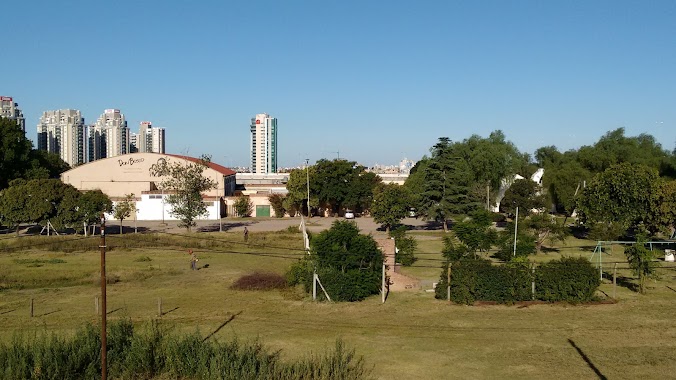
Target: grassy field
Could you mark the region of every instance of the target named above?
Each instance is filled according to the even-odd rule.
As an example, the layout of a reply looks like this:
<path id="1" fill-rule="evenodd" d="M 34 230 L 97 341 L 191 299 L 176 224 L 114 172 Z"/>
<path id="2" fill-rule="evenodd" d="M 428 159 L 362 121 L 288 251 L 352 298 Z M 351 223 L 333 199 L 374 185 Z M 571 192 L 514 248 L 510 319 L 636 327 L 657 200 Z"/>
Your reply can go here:
<path id="1" fill-rule="evenodd" d="M 615 304 L 578 306 L 558 305 L 466 307 L 435 300 L 432 292 L 416 291 L 391 294 L 384 305 L 377 296 L 360 303 L 314 303 L 298 290 L 248 292 L 231 290 L 230 286 L 239 276 L 256 271 L 285 272 L 299 252 L 286 249 L 303 246 L 298 233 L 252 233 L 249 245 L 242 244 L 241 233 L 216 233 L 197 235 L 219 240 L 189 241 L 175 235 L 160 248 L 134 248 L 129 236 L 108 237 L 110 248 L 127 244 L 128 248 L 116 248 L 107 254 L 107 273 L 118 282 L 108 285 L 109 319 L 130 318 L 139 325 L 158 317 L 158 298 L 162 299 L 162 323 L 187 332 L 198 331 L 204 336 L 214 333 L 213 339 L 260 339 L 268 348 L 281 349 L 283 358 L 301 357 L 311 352 L 322 352 L 340 338 L 364 356 L 372 367 L 374 377 L 383 379 L 500 378 L 538 379 L 547 378 L 676 378 L 676 328 L 671 323 L 676 315 L 676 272 L 663 270 L 661 280 L 650 283 L 649 295 L 641 296 L 626 287 L 630 272 L 620 269 L 621 280 L 617 290 L 619 302 Z M 16 332 L 31 334 L 45 332 L 69 334 L 86 322 L 97 322 L 93 300 L 99 293 L 98 281 L 99 253 L 94 249 L 65 253 L 39 245 L 46 237 L 17 252 L 0 253 L 0 326 L 0 340 L 8 342 Z M 442 232 L 416 232 L 422 258 L 440 259 Z M 558 250 L 537 256 L 536 261 L 557 258 L 563 254 L 590 256 L 593 242 L 570 240 Z M 430 282 L 439 278 L 438 261 L 420 260 L 414 268 L 406 268 L 405 272 Z M 187 246 L 193 246 L 199 257 L 200 271 L 190 271 Z M 615 248 L 605 261 L 623 261 L 622 248 Z M 612 295 L 612 285 L 606 280 L 600 290 Z M 30 298 L 34 300 L 34 318 L 29 317 Z M 99 238 L 84 241 L 96 248 Z"/>

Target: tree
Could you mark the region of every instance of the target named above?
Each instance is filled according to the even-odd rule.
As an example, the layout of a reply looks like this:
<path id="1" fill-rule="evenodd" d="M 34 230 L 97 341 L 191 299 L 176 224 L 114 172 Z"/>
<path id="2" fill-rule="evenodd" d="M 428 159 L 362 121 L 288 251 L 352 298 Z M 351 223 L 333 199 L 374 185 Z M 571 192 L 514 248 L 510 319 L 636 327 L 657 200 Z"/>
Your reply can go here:
<path id="1" fill-rule="evenodd" d="M 390 232 L 390 236 L 395 240 L 396 251 L 394 260 L 404 266 L 410 266 L 417 261 L 415 254 L 418 245 L 416 239 L 406 234 L 406 226 L 400 226 Z"/>
<path id="2" fill-rule="evenodd" d="M 487 251 L 497 242 L 497 232 L 490 226 L 492 225 L 491 214 L 485 210 L 477 210 L 464 220 L 454 224 L 453 229 L 454 233 L 466 248 L 463 252 L 476 256 L 476 251 Z"/>
<path id="3" fill-rule="evenodd" d="M 557 222 L 555 217 L 546 213 L 542 213 L 529 216 L 523 220 L 523 227 L 531 232 L 536 239 L 536 252 L 540 253 L 543 245 L 545 241 L 554 242 L 558 241 L 563 242 L 568 235 L 567 230 L 564 225 Z"/>
<path id="4" fill-rule="evenodd" d="M 29 162 L 32 148 L 32 143 L 26 138 L 25 133 L 15 121 L 5 118 L 0 117 L 0 189 L 6 188 L 13 179 L 23 178 Z"/>
<path id="5" fill-rule="evenodd" d="M 388 234 L 391 227 L 399 224 L 401 220 L 407 216 L 410 201 L 408 191 L 402 186 L 395 184 L 388 184 L 386 185 L 381 185 L 376 188 L 373 203 L 371 207 L 371 213 L 375 222 L 384 225 Z"/>
<path id="6" fill-rule="evenodd" d="M 126 194 L 124 199 L 116 204 L 114 208 L 113 213 L 114 218 L 120 220 L 120 234 L 123 234 L 123 220 L 131 216 L 132 211 L 135 212 L 136 206 L 134 200 L 134 193 L 130 194 Z"/>
<path id="7" fill-rule="evenodd" d="M 442 223 L 445 232 L 448 232 L 447 221 L 454 215 L 465 214 L 477 208 L 477 203 L 471 201 L 469 195 L 472 176 L 468 163 L 460 157 L 454 156 L 450 140 L 446 138 L 440 138 L 438 143 L 431 150 L 432 156 L 424 172 L 424 184 L 423 191 L 420 195 L 420 202 L 418 211 L 424 219 L 431 219 Z"/>
<path id="8" fill-rule="evenodd" d="M 94 224 L 99 221 L 102 213 L 108 213 L 113 210 L 113 206 L 112 202 L 108 196 L 99 190 L 92 190 L 81 194 L 76 205 L 77 218 L 83 222 L 85 236 L 87 234 L 86 230 L 90 224 Z"/>
<path id="9" fill-rule="evenodd" d="M 591 227 L 596 223 L 618 223 L 623 226 L 625 230 L 643 224 L 652 232 L 659 230 L 660 226 L 654 224 L 651 215 L 657 211 L 659 198 L 662 186 L 656 169 L 639 164 L 624 163 L 609 167 L 603 173 L 597 174 L 583 191 L 577 203 L 581 221 Z"/>
<path id="10" fill-rule="evenodd" d="M 152 168 L 152 174 L 160 177 L 164 177 L 160 185 L 165 191 L 171 192 L 167 198 L 167 203 L 172 206 L 170 214 L 180 220 L 179 227 L 185 227 L 189 232 L 196 224 L 195 220 L 207 213 L 207 209 L 202 199 L 202 193 L 209 191 L 217 186 L 216 182 L 210 178 L 204 177 L 203 173 L 207 168 L 210 161 L 210 156 L 203 156 L 196 162 L 171 162 L 168 160 L 162 160 Z"/>
<path id="11" fill-rule="evenodd" d="M 658 264 L 653 261 L 656 257 L 655 252 L 650 250 L 645 247 L 645 236 L 639 236 L 636 243 L 625 249 L 625 254 L 634 274 L 638 276 L 639 282 L 639 290 L 641 294 L 645 294 L 645 284 L 647 279 L 653 278 L 657 278 L 657 270 Z"/>
<path id="12" fill-rule="evenodd" d="M 552 202 L 558 211 L 564 212 L 567 216 L 571 216 L 575 210 L 576 206 L 576 199 L 583 188 L 583 184 L 592 178 L 592 174 L 574 159 L 574 153 L 567 152 L 560 161 L 551 163 L 544 166 L 545 170 L 545 174 L 543 177 L 543 187 L 547 192 Z"/>
<path id="13" fill-rule="evenodd" d="M 278 193 L 272 193 L 268 198 L 271 205 L 277 218 L 281 218 L 285 216 L 286 211 L 284 206 L 285 196 Z"/>
<path id="14" fill-rule="evenodd" d="M 308 178 L 309 176 L 310 192 L 310 197 L 309 208 L 315 208 L 319 206 L 319 201 L 317 197 L 318 188 L 322 185 L 316 182 L 315 168 L 314 166 L 310 166 L 304 169 L 295 169 L 290 172 L 288 181 L 286 185 L 288 193 L 286 196 L 284 201 L 286 209 L 293 212 L 289 212 L 290 215 L 295 216 L 297 211 L 301 212 L 306 201 L 308 196 L 307 185 L 308 187 Z M 313 214 L 308 208 L 308 216 Z"/>
<path id="15" fill-rule="evenodd" d="M 366 172 L 364 167 L 353 162 L 342 159 L 329 160 L 321 159 L 314 166 L 314 175 L 310 177 L 310 184 L 311 198 L 316 194 L 319 206 L 329 209 L 331 214 L 335 214 L 345 207 L 353 208 L 356 212 L 363 212 L 371 205 L 373 194 L 373 190 L 380 180 L 375 174 Z"/>
<path id="16" fill-rule="evenodd" d="M 533 210 L 541 210 L 545 208 L 546 204 L 545 198 L 540 192 L 540 185 L 529 179 L 516 179 L 506 191 L 504 196 L 501 201 L 501 209 L 505 212 L 514 215 L 517 207 L 518 207 L 522 215 L 527 215 L 533 212 Z"/>
<path id="17" fill-rule="evenodd" d="M 67 227 L 77 220 L 75 206 L 80 195 L 79 191 L 72 186 L 63 183 L 57 179 L 41 179 L 26 181 L 22 179 L 18 179 L 11 182 L 10 187 L 2 191 L 0 198 L 0 214 L 5 222 L 9 225 L 18 228 L 21 223 L 35 223 L 44 224 L 50 220 L 58 227 Z"/>
<path id="18" fill-rule="evenodd" d="M 373 238 L 369 235 L 360 234 L 355 223 L 347 221 L 335 221 L 330 229 L 323 231 L 312 238 L 310 256 L 316 267 L 323 284 L 332 299 L 346 301 L 359 301 L 373 294 L 377 294 L 381 290 L 383 255 Z"/>
<path id="19" fill-rule="evenodd" d="M 404 188 L 408 189 L 411 199 L 411 206 L 420 211 L 422 201 L 421 196 L 425 187 L 425 171 L 431 160 L 425 155 L 421 160 L 420 159 L 410 171 L 409 175 L 404 184 Z"/>
<path id="20" fill-rule="evenodd" d="M 235 200 L 234 207 L 236 212 L 238 216 L 243 217 L 248 217 L 252 215 L 253 209 L 253 204 L 248 196 L 240 196 Z"/>

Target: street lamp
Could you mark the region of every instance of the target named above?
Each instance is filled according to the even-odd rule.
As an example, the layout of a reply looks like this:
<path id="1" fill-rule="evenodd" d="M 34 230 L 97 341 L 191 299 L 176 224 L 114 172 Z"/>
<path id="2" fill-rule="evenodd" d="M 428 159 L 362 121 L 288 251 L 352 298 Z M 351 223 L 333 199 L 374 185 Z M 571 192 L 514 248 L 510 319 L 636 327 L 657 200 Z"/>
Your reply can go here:
<path id="1" fill-rule="evenodd" d="M 309 178 L 309 159 L 307 158 L 305 159 L 306 163 L 306 167 L 307 183 L 307 202 L 308 214 L 308 218 L 312 217 L 311 216 L 310 207 L 310 197 Z"/>

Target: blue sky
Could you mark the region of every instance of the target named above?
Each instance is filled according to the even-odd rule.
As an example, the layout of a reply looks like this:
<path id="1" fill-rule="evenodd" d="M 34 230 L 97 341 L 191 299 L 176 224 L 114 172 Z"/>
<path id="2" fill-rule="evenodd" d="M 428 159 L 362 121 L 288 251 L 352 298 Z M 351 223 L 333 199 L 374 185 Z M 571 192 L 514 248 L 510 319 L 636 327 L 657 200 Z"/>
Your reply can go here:
<path id="1" fill-rule="evenodd" d="M 343 157 L 366 164 L 396 163 L 404 157 L 419 160 L 442 135 L 458 141 L 475 134 L 484 136 L 499 128 L 520 150 L 531 153 L 540 146 L 556 145 L 561 151 L 593 143 L 607 131 L 625 126 L 628 135 L 650 133 L 670 151 L 676 140 L 676 2 L 668 1 L 214 1 L 23 1 L 4 3 L 2 21 L 5 37 L 1 55 L 0 95 L 13 96 L 26 115 L 28 137 L 35 139 L 37 120 L 44 110 L 67 108 L 79 109 L 90 124 L 107 108 L 120 108 L 135 132 L 143 119 L 167 129 L 167 152 L 194 155 L 211 154 L 214 161 L 230 166 L 248 164 L 249 120 L 257 113 L 266 112 L 279 119 L 279 161 L 282 166 L 297 166 L 307 159 Z"/>

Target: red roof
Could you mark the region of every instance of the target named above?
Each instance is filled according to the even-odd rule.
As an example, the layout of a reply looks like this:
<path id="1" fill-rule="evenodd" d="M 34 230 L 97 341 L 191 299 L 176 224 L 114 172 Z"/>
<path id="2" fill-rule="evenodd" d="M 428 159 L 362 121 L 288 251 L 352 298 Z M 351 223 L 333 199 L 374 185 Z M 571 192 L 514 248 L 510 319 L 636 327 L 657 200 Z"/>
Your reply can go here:
<path id="1" fill-rule="evenodd" d="M 210 168 L 226 176 L 236 175 L 236 172 L 232 170 L 221 165 L 217 164 L 213 162 L 210 162 L 206 165 Z M 202 161 L 197 158 L 187 156 L 172 154 L 167 154 L 165 155 L 184 159 L 193 162 L 198 163 Z"/>

